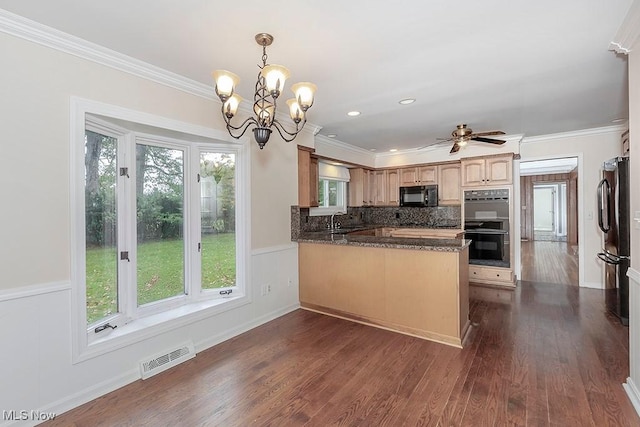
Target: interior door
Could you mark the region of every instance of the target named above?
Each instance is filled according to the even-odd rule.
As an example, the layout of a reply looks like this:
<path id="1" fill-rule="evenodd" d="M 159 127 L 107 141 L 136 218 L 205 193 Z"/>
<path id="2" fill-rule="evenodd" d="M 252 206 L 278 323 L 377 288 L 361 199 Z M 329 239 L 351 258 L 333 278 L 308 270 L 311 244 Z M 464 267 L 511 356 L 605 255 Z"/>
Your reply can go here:
<path id="1" fill-rule="evenodd" d="M 534 186 L 534 231 L 555 232 L 555 188 L 546 186 L 544 187 L 538 187 Z"/>

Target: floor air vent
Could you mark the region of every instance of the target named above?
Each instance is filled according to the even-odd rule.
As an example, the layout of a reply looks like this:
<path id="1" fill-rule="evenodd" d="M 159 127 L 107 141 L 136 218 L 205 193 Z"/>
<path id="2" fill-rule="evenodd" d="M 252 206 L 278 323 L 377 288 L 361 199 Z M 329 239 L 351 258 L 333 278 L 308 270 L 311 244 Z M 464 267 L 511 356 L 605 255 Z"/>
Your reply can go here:
<path id="1" fill-rule="evenodd" d="M 140 362 L 141 375 L 142 379 L 146 379 L 167 369 L 194 357 L 195 357 L 195 352 L 193 344 L 190 342 L 178 348 L 162 354 L 153 357 L 153 358 Z"/>

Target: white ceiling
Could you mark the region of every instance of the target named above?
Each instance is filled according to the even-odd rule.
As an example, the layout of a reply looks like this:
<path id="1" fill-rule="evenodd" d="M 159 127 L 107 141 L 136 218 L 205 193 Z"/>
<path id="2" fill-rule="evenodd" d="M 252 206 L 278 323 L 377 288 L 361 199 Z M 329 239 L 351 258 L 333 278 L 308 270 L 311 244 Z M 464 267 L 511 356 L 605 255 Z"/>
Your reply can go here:
<path id="1" fill-rule="evenodd" d="M 211 0 L 121 0 L 99 1 L 73 0 L 0 0 L 0 8 L 206 84 L 212 84 L 210 72 L 220 68 L 231 70 L 242 77 L 238 92 L 246 99 L 252 99 L 262 49 L 254 41 L 255 33 L 270 32 L 276 39 L 268 50 L 269 62 L 285 65 L 292 71 L 291 83 L 310 80 L 319 86 L 315 104 L 308 114 L 309 121 L 321 127 L 320 135 L 336 134 L 340 141 L 370 150 L 407 149 L 428 145 L 440 137 L 448 137 L 457 123 L 467 123 L 474 131 L 503 130 L 509 135 L 535 136 L 611 125 L 612 120 L 628 117 L 626 57 L 607 50 L 633 0 L 482 0 L 389 1 L 377 0 L 274 0 L 269 2 L 252 0 L 219 1 Z M 416 98 L 415 104 L 400 106 L 398 100 L 409 97 Z M 363 115 L 353 118 L 345 115 L 350 110 L 360 110 Z"/>

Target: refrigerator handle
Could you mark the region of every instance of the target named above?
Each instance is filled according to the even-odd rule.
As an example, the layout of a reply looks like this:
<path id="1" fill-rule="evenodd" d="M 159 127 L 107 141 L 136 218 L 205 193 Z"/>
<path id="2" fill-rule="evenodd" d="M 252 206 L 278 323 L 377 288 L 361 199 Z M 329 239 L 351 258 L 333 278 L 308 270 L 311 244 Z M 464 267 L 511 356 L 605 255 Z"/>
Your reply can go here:
<path id="1" fill-rule="evenodd" d="M 609 183 L 605 177 L 600 182 L 597 188 L 598 212 L 598 223 L 601 230 L 607 234 L 610 230 L 610 225 L 609 221 L 611 212 L 610 207 L 610 187 Z M 604 209 L 606 209 L 607 223 L 605 227 L 604 220 Z M 606 203 L 606 207 L 604 206 Z"/>

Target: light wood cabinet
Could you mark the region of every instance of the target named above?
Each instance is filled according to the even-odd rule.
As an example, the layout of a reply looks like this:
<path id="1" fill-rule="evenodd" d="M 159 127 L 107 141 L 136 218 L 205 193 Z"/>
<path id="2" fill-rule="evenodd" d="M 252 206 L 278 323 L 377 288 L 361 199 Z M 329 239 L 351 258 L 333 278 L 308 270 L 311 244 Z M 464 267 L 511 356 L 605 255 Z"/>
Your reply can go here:
<path id="1" fill-rule="evenodd" d="M 400 175 L 399 170 L 395 169 L 393 170 L 386 170 L 386 197 L 385 201 L 387 206 L 399 206 L 399 197 Z"/>
<path id="2" fill-rule="evenodd" d="M 368 203 L 363 203 L 363 205 L 374 206 L 399 206 L 399 171 L 396 169 L 389 170 L 373 170 L 369 171 L 369 187 L 370 199 Z M 366 179 L 366 169 L 363 173 L 363 186 Z M 363 200 L 366 200 L 366 192 L 363 188 Z M 357 179 L 359 179 L 359 172 L 356 172 Z"/>
<path id="3" fill-rule="evenodd" d="M 436 165 L 429 166 L 424 166 L 404 168 L 400 169 L 400 186 L 427 185 L 437 184 L 438 173 L 438 169 Z"/>
<path id="4" fill-rule="evenodd" d="M 350 174 L 348 204 L 348 206 L 353 207 L 369 206 L 371 203 L 370 178 L 371 170 L 360 168 L 353 168 L 349 170 Z"/>
<path id="5" fill-rule="evenodd" d="M 311 148 L 302 146 L 298 146 L 298 205 L 301 207 L 318 207 L 318 158 L 312 155 L 314 150 Z"/>
<path id="6" fill-rule="evenodd" d="M 299 295 L 301 307 L 329 314 L 455 346 L 461 347 L 469 325 L 468 247 L 456 252 L 363 247 L 358 246 L 299 243 Z"/>
<path id="7" fill-rule="evenodd" d="M 509 268 L 504 268 L 476 265 L 469 265 L 469 281 L 473 283 L 482 284 L 494 285 L 508 287 L 515 287 L 515 283 L 513 270 Z"/>
<path id="8" fill-rule="evenodd" d="M 508 185 L 512 183 L 513 156 L 511 154 L 503 156 L 497 156 L 478 158 L 461 159 L 462 186 L 467 187 L 474 187 L 492 185 Z"/>
<path id="9" fill-rule="evenodd" d="M 464 232 L 462 229 L 440 229 L 418 228 L 390 228 L 384 227 L 382 233 L 386 237 L 398 237 L 419 238 L 442 239 L 461 239 Z"/>
<path id="10" fill-rule="evenodd" d="M 460 163 L 453 163 L 451 164 L 446 164 L 438 165 L 438 170 L 437 174 L 438 178 L 438 201 L 439 205 L 461 205 L 461 167 Z"/>
<path id="11" fill-rule="evenodd" d="M 373 173 L 373 180 L 374 184 L 373 189 L 373 206 L 384 206 L 386 203 L 386 175 L 385 170 L 374 170 Z"/>

